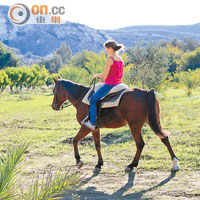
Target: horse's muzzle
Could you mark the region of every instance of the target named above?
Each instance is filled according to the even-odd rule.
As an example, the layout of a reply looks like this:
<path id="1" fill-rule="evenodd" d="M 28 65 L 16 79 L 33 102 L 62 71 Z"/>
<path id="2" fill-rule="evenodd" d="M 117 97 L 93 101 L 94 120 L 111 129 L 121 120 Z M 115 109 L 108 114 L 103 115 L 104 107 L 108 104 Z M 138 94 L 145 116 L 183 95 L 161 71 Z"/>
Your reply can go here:
<path id="1" fill-rule="evenodd" d="M 63 109 L 63 105 L 59 106 L 56 104 L 52 104 L 52 109 L 56 111 L 59 111 Z"/>

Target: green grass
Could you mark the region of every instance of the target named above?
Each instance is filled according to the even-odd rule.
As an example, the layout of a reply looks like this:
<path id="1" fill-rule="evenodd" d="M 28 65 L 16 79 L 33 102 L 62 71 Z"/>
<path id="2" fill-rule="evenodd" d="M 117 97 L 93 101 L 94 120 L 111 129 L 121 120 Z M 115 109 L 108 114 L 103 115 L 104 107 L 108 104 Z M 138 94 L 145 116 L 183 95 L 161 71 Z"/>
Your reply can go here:
<path id="1" fill-rule="evenodd" d="M 51 105 L 53 97 L 51 90 L 43 91 L 37 90 L 35 91 L 23 91 L 19 94 L 14 94 L 4 93 L 0 95 L 0 151 L 4 150 L 5 146 L 10 146 L 23 143 L 27 141 L 31 143 L 27 155 L 24 170 L 21 175 L 23 180 L 29 185 L 28 178 L 35 177 L 37 173 L 41 173 L 50 168 L 63 168 L 75 165 L 75 162 L 72 144 L 63 144 L 62 141 L 67 138 L 71 138 L 75 136 L 78 131 L 80 126 L 76 120 L 75 108 L 71 107 L 58 112 L 52 110 Z M 200 159 L 199 155 L 200 151 L 200 112 L 199 108 L 200 104 L 200 87 L 193 92 L 192 97 L 186 97 L 184 91 L 180 89 L 169 89 L 166 93 L 166 97 L 161 94 L 157 94 L 160 103 L 161 111 L 161 121 L 164 129 L 171 131 L 170 141 L 175 152 L 180 161 L 180 165 L 183 170 L 200 170 Z M 114 173 L 114 171 L 123 170 L 132 160 L 134 156 L 136 147 L 131 135 L 128 125 L 119 129 L 102 129 L 101 132 L 103 144 L 102 145 L 102 153 L 106 166 L 111 165 L 116 166 L 111 170 L 106 170 L 105 173 Z M 143 128 L 143 136 L 146 144 L 138 168 L 145 170 L 157 170 L 168 171 L 171 166 L 171 161 L 169 153 L 158 137 L 152 131 L 146 124 Z M 80 154 L 85 164 L 92 163 L 96 164 L 97 160 L 96 151 L 93 144 L 79 145 Z M 107 138 L 108 133 L 115 138 Z"/>

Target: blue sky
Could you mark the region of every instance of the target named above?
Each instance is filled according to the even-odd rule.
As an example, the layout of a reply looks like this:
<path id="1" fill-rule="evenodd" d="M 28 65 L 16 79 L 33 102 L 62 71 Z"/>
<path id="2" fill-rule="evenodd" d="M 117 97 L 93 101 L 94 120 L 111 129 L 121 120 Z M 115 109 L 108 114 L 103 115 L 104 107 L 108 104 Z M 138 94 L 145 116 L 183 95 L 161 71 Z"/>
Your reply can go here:
<path id="1" fill-rule="evenodd" d="M 114 29 L 128 26 L 141 25 L 187 25 L 191 24 L 200 23 L 200 1 L 198 0 L 118 0 L 62 0 L 45 0 L 41 1 L 37 0 L 9 0 L 9 2 L 4 0 L 0 0 L 0 5 L 4 5 L 9 4 L 10 6 L 19 3 L 23 3 L 30 7 L 33 5 L 43 5 L 45 4 L 49 6 L 64 6 L 66 11 L 64 19 L 69 21 L 84 24 L 90 27 L 98 29 Z"/>

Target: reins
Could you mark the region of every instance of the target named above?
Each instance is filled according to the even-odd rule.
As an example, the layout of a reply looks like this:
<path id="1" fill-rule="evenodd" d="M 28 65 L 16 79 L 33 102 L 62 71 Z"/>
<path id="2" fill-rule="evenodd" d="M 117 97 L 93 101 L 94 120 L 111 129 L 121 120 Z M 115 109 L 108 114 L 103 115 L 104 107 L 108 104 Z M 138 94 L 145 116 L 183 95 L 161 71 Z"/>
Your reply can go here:
<path id="1" fill-rule="evenodd" d="M 65 108 L 66 108 L 70 106 L 74 105 L 80 101 L 86 94 L 88 91 L 86 91 L 80 98 L 73 103 L 68 104 L 70 105 L 63 106 L 62 104 L 61 109 L 62 111 L 64 107 Z M 93 87 L 92 91 L 93 90 L 95 89 L 96 79 L 95 77 L 90 84 L 89 87 L 93 84 L 94 84 Z M 65 104 L 65 103 L 64 102 L 64 104 Z"/>

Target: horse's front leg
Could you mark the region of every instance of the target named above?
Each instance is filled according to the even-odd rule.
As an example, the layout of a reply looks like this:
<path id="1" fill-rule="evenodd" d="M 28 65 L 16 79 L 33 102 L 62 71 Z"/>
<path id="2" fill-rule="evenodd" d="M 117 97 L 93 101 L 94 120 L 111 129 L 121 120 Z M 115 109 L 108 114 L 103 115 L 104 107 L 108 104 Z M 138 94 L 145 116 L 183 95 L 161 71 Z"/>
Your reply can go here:
<path id="1" fill-rule="evenodd" d="M 91 130 L 84 126 L 83 125 L 73 140 L 74 152 L 75 157 L 77 166 L 79 170 L 83 165 L 83 162 L 80 160 L 81 158 L 79 154 L 78 147 L 78 142 L 80 141 L 88 135 L 91 131 Z"/>
<path id="2" fill-rule="evenodd" d="M 98 158 L 98 163 L 95 167 L 94 171 L 98 171 L 102 168 L 100 167 L 103 166 L 103 160 L 101 152 L 101 143 L 100 130 L 98 129 L 94 129 L 96 130 L 92 132 L 93 138 L 95 143 L 95 147 L 97 152 Z"/>

